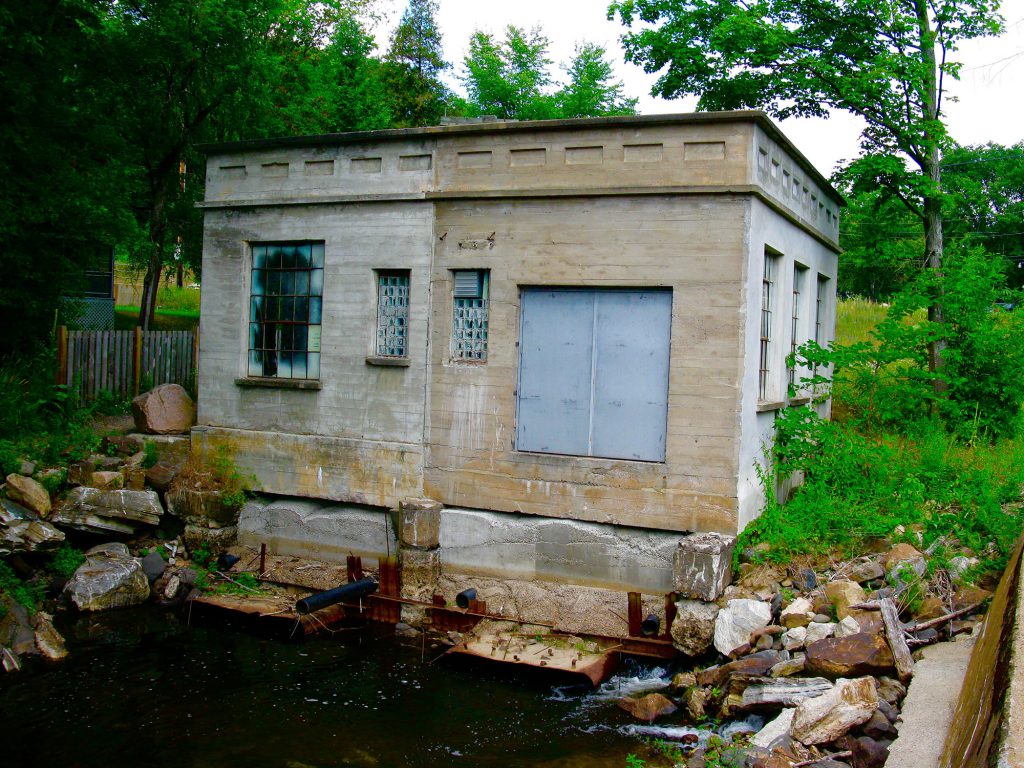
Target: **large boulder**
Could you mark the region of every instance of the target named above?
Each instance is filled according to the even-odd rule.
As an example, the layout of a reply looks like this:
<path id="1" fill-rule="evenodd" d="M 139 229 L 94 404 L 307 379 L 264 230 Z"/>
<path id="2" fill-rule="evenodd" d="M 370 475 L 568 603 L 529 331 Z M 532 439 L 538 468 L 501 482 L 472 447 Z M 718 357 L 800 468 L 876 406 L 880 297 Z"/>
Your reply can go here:
<path id="1" fill-rule="evenodd" d="M 683 599 L 676 603 L 676 615 L 671 627 L 671 633 L 673 644 L 678 650 L 689 656 L 699 656 L 711 647 L 715 633 L 716 619 L 720 609 L 716 604 L 695 600 Z"/>
<path id="2" fill-rule="evenodd" d="M 831 678 L 884 674 L 892 671 L 895 663 L 892 653 L 884 638 L 879 635 L 864 632 L 843 637 L 831 637 L 808 644 L 806 650 L 806 667 L 809 673 Z"/>
<path id="3" fill-rule="evenodd" d="M 196 410 L 195 404 L 183 387 L 176 384 L 162 384 L 140 395 L 132 401 L 132 411 L 136 427 L 142 432 L 153 434 L 174 434 L 187 432 L 195 422 Z"/>
<path id="4" fill-rule="evenodd" d="M 843 736 L 852 728 L 868 721 L 877 708 L 879 703 L 874 680 L 867 676 L 854 679 L 839 679 L 833 689 L 817 697 L 801 701 L 797 706 L 791 725 L 791 732 L 794 738 L 806 745 L 811 745 L 831 742 Z"/>
<path id="5" fill-rule="evenodd" d="M 771 606 L 767 603 L 756 600 L 744 599 L 730 600 L 717 615 L 714 636 L 714 646 L 720 653 L 727 655 L 749 643 L 752 633 L 767 626 L 772 618 Z"/>
<path id="6" fill-rule="evenodd" d="M 671 714 L 676 711 L 677 707 L 673 701 L 659 693 L 652 693 L 639 698 L 624 697 L 617 702 L 619 707 L 640 721 L 651 722 L 659 716 Z"/>
<path id="7" fill-rule="evenodd" d="M 80 530 L 105 533 L 134 534 L 139 527 L 146 525 L 154 526 L 159 524 L 164 511 L 158 495 L 152 491 L 117 490 L 105 491 L 84 486 L 72 489 L 59 504 L 51 519 L 55 523 Z"/>
<path id="8" fill-rule="evenodd" d="M 150 592 L 149 582 L 139 561 L 128 553 L 127 548 L 120 544 L 108 544 L 95 547 L 86 552 L 86 562 L 78 568 L 65 587 L 65 591 L 80 611 L 99 611 L 142 604 L 148 599 Z"/>
<path id="9" fill-rule="evenodd" d="M 698 684 L 702 686 L 722 688 L 729 677 L 740 676 L 747 678 L 762 677 L 768 674 L 772 667 L 784 659 L 783 655 L 773 650 L 768 650 L 751 654 L 731 662 L 699 671 L 696 676 Z"/>
<path id="10" fill-rule="evenodd" d="M 46 517 L 51 511 L 51 501 L 48 491 L 38 482 L 31 478 L 16 474 L 11 474 L 6 477 L 6 494 L 9 499 L 27 508 L 39 516 Z"/>

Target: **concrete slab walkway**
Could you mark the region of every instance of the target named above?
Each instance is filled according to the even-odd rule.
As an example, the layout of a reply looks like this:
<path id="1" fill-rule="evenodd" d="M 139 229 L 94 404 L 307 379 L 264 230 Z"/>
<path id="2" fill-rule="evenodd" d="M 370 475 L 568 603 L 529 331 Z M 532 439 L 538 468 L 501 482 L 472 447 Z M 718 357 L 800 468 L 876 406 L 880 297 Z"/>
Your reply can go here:
<path id="1" fill-rule="evenodd" d="M 953 718 L 954 712 L 974 645 L 974 637 L 959 636 L 954 642 L 939 643 L 924 649 L 920 660 L 915 664 L 914 675 L 902 706 L 901 722 L 897 724 L 899 736 L 891 746 L 886 768 L 934 768 L 938 765 Z"/>

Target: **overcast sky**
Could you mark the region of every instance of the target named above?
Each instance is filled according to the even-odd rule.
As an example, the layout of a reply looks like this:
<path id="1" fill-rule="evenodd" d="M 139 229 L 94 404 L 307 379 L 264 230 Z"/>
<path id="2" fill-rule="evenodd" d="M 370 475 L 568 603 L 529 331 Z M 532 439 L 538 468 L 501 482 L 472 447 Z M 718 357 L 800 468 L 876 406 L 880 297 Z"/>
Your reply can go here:
<path id="1" fill-rule="evenodd" d="M 671 113 L 693 111 L 696 99 L 663 100 L 649 95 L 656 77 L 624 62 L 618 39 L 624 27 L 606 19 L 607 0 L 517 0 L 508 3 L 491 0 L 439 0 L 438 23 L 443 36 L 446 57 L 454 66 L 454 73 L 460 73 L 470 34 L 477 28 L 500 36 L 508 23 L 527 28 L 539 25 L 551 42 L 551 58 L 558 63 L 569 61 L 578 42 L 589 41 L 607 46 L 627 95 L 640 98 L 638 109 L 641 114 Z M 1007 28 L 1005 35 L 966 43 L 955 58 L 965 64 L 961 79 L 947 88 L 960 101 L 946 104 L 947 123 L 954 138 L 962 144 L 975 144 L 990 141 L 1008 145 L 1024 140 L 1024 17 L 1024 0 L 1003 0 L 1002 12 Z M 827 177 L 839 161 L 857 156 L 860 121 L 841 113 L 827 120 L 791 119 L 780 124 L 782 129 L 819 169 Z M 382 0 L 387 17 L 376 32 L 382 52 L 406 5 L 406 0 Z"/>

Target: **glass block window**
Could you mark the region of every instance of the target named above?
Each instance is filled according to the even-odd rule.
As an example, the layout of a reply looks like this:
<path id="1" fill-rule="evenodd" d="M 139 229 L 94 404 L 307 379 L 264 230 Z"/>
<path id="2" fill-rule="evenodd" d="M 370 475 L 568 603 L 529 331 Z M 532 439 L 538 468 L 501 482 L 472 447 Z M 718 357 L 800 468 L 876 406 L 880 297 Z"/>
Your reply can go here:
<path id="1" fill-rule="evenodd" d="M 406 271 L 377 271 L 378 292 L 375 355 L 382 357 L 408 357 L 408 331 L 410 288 L 410 273 Z"/>
<path id="2" fill-rule="evenodd" d="M 489 308 L 489 270 L 458 270 L 453 273 L 454 283 L 454 307 L 452 349 L 453 360 L 476 361 L 483 361 L 487 359 Z"/>
<path id="3" fill-rule="evenodd" d="M 293 379 L 318 379 L 320 375 L 320 355 L 324 266 L 324 244 L 311 242 L 253 244 L 252 249 L 252 275 L 249 324 L 248 376 Z"/>

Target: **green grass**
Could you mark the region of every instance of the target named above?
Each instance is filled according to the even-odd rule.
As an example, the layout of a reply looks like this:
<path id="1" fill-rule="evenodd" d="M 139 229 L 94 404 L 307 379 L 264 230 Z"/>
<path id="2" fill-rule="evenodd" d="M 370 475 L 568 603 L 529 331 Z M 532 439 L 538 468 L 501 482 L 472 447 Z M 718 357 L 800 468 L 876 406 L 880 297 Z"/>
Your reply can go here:
<path id="1" fill-rule="evenodd" d="M 158 308 L 155 314 L 153 330 L 193 330 L 199 325 L 199 313 L 188 310 L 163 310 Z M 117 306 L 115 310 L 115 329 L 120 330 L 129 330 L 137 326 L 140 308 L 131 306 Z"/>
<path id="2" fill-rule="evenodd" d="M 867 341 L 873 341 L 870 333 L 885 316 L 889 306 L 859 297 L 854 297 L 847 299 L 839 299 L 837 306 L 836 329 L 836 344 L 847 345 Z M 926 314 L 922 311 L 913 316 L 914 321 L 923 321 Z"/>

